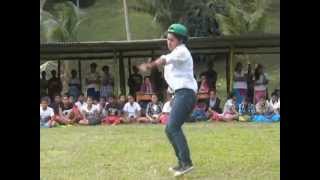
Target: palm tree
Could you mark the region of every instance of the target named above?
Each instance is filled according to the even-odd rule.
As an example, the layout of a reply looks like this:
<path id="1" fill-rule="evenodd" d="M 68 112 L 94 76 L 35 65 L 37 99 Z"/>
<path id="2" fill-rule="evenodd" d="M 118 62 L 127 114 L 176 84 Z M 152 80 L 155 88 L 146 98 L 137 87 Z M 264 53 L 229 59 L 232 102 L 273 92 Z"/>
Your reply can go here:
<path id="1" fill-rule="evenodd" d="M 264 32 L 267 21 L 267 9 L 269 5 L 269 0 L 228 0 L 227 7 L 225 14 L 217 13 L 215 16 L 220 26 L 221 30 L 224 35 L 238 35 L 252 33 L 257 33 Z"/>
<path id="2" fill-rule="evenodd" d="M 58 3 L 54 5 L 51 13 L 40 8 L 40 42 L 63 42 L 78 41 L 77 34 L 79 26 L 84 19 L 82 18 L 80 10 L 72 2 L 69 1 L 61 3 Z M 65 92 L 68 87 L 68 81 L 70 77 L 70 65 L 69 61 L 64 61 L 62 65 L 62 76 L 63 88 L 64 86 L 63 92 Z"/>

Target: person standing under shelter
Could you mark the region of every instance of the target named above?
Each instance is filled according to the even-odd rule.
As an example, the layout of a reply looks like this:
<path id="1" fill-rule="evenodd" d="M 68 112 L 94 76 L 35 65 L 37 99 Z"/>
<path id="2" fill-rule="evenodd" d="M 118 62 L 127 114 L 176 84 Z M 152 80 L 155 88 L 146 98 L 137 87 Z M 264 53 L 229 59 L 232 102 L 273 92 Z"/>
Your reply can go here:
<path id="1" fill-rule="evenodd" d="M 102 78 L 101 79 L 101 83 L 100 96 L 103 97 L 107 98 L 111 96 L 112 96 L 113 92 L 114 80 L 113 76 L 110 74 L 109 70 L 109 66 L 103 66 L 102 70 L 103 72 Z"/>
<path id="2" fill-rule="evenodd" d="M 87 87 L 87 96 L 89 96 L 93 98 L 94 100 L 98 101 L 99 99 L 99 90 L 100 80 L 100 76 L 98 72 L 96 72 L 97 64 L 95 63 L 91 63 L 90 66 L 90 72 L 85 79 Z"/>
<path id="3" fill-rule="evenodd" d="M 41 73 L 40 86 L 40 100 L 43 96 L 44 97 L 48 95 L 48 80 L 46 78 L 46 71 L 42 71 Z"/>
<path id="4" fill-rule="evenodd" d="M 51 71 L 52 77 L 48 82 L 48 94 L 52 101 L 54 100 L 54 96 L 57 94 L 59 94 L 60 96 L 62 89 L 62 83 L 60 79 L 60 77 L 56 77 L 56 71 L 54 70 Z"/>
<path id="5" fill-rule="evenodd" d="M 213 69 L 214 65 L 215 64 L 211 61 L 209 61 L 208 64 L 207 69 L 208 67 L 207 71 L 204 72 L 200 74 L 200 77 L 204 75 L 205 76 L 207 80 L 209 85 L 209 88 L 210 90 L 214 89 L 215 91 L 216 87 L 216 84 L 218 76 L 216 71 Z"/>
<path id="6" fill-rule="evenodd" d="M 74 100 L 77 100 L 80 95 L 81 92 L 80 87 L 80 81 L 77 77 L 77 71 L 73 69 L 71 72 L 71 78 L 69 82 L 69 95 L 73 97 Z"/>
<path id="7" fill-rule="evenodd" d="M 133 71 L 134 73 L 130 75 L 129 80 L 128 78 L 129 94 L 130 94 L 134 96 L 134 97 L 136 96 L 136 92 L 141 90 L 140 89 L 140 88 L 142 84 L 143 78 L 141 74 L 139 74 L 139 69 L 135 66 L 133 66 Z"/>

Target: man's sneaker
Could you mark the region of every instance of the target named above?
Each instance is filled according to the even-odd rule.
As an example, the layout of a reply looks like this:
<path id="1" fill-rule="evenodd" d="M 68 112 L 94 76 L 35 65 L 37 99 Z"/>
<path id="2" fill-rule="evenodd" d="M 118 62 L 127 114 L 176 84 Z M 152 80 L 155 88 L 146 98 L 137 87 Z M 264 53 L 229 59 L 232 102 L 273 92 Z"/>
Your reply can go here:
<path id="1" fill-rule="evenodd" d="M 191 165 L 185 165 L 187 166 L 183 166 L 176 171 L 175 171 L 174 175 L 175 177 L 180 176 L 189 172 L 193 169 L 193 166 Z"/>
<path id="2" fill-rule="evenodd" d="M 174 167 L 170 167 L 169 170 L 169 171 L 174 172 L 178 171 L 181 167 L 182 166 L 178 165 Z"/>

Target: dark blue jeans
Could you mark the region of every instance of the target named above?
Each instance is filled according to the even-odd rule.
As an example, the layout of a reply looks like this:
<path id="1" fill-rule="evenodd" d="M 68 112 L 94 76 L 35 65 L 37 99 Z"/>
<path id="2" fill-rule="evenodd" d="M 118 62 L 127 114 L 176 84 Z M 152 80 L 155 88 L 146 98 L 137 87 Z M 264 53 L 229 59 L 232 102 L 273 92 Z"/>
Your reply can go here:
<path id="1" fill-rule="evenodd" d="M 190 156 L 189 148 L 187 142 L 187 141 L 181 128 L 184 123 L 189 117 L 192 112 L 194 106 L 196 102 L 196 95 L 194 91 L 190 89 L 187 89 L 183 88 L 185 89 L 180 89 L 176 91 L 174 97 L 171 111 L 169 116 L 169 120 L 166 126 L 165 131 L 168 138 L 174 149 L 177 158 L 180 165 L 192 165 L 192 162 Z"/>

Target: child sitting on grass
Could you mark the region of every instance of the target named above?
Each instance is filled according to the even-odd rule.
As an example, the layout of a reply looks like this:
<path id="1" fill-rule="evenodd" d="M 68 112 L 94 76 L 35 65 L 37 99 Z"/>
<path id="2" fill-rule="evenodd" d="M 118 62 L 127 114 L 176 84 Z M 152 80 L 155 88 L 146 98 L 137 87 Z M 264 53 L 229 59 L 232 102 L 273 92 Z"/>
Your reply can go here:
<path id="1" fill-rule="evenodd" d="M 197 104 L 196 104 L 194 109 L 191 115 L 192 122 L 193 121 L 203 121 L 208 119 L 206 112 L 207 108 L 207 106 L 205 102 L 205 100 L 198 100 Z"/>
<path id="2" fill-rule="evenodd" d="M 106 117 L 102 119 L 102 124 L 107 124 L 116 125 L 120 124 L 123 120 L 122 116 L 121 118 L 121 113 L 120 104 L 118 102 L 116 97 L 114 96 L 110 96 L 108 99 L 108 103 L 105 108 L 105 110 L 107 113 Z"/>
<path id="3" fill-rule="evenodd" d="M 140 105 L 136 102 L 135 103 L 134 99 L 132 95 L 129 95 L 128 98 L 128 102 L 124 105 L 123 109 L 124 115 L 124 121 L 125 123 L 142 122 L 148 121 L 146 117 L 141 117 L 141 109 Z"/>
<path id="4" fill-rule="evenodd" d="M 251 121 L 251 117 L 255 114 L 255 106 L 251 103 L 249 101 L 249 97 L 245 97 L 242 102 L 243 103 L 239 104 L 239 121 L 244 122 Z"/>
<path id="5" fill-rule="evenodd" d="M 53 121 L 54 113 L 54 112 L 52 108 L 50 107 L 48 107 L 48 99 L 46 98 L 42 98 L 40 108 L 40 128 L 50 128 L 55 126 L 56 124 L 54 120 Z"/>
<path id="6" fill-rule="evenodd" d="M 93 97 L 89 96 L 88 98 L 87 96 L 87 101 L 85 105 L 82 107 L 81 111 L 83 118 L 83 119 L 79 121 L 79 124 L 84 125 L 96 125 L 101 123 L 101 122 L 98 106 L 93 104 Z"/>
<path id="7" fill-rule="evenodd" d="M 161 124 L 167 124 L 167 122 L 169 119 L 169 115 L 171 110 L 172 96 L 169 94 L 167 94 L 167 100 L 163 107 L 162 112 L 159 118 Z"/>
<path id="8" fill-rule="evenodd" d="M 224 106 L 224 109 L 222 114 L 216 113 L 218 112 L 213 112 L 212 119 L 212 120 L 219 121 L 223 121 L 228 122 L 233 120 L 237 120 L 238 118 L 238 113 L 236 109 L 236 98 L 235 94 L 231 94 L 230 98 L 227 101 Z"/>
<path id="9" fill-rule="evenodd" d="M 54 120 L 60 124 L 61 125 L 68 125 L 77 123 L 81 118 L 81 115 L 79 111 L 76 106 L 73 105 L 70 101 L 70 99 L 68 95 L 64 95 L 62 98 L 62 103 L 60 107 L 59 108 L 59 115 L 54 117 L 56 118 Z"/>
<path id="10" fill-rule="evenodd" d="M 148 103 L 146 110 L 146 116 L 148 121 L 146 122 L 155 123 L 159 123 L 160 121 L 160 119 L 159 118 L 162 111 L 163 106 L 162 102 L 158 101 L 158 98 L 156 94 L 154 94 L 153 93 L 151 102 Z"/>
<path id="11" fill-rule="evenodd" d="M 257 122 L 275 122 L 280 120 L 280 115 L 276 113 L 274 113 L 273 107 L 267 102 L 265 96 L 262 96 L 256 105 L 256 114 L 253 116 L 252 121 Z"/>

